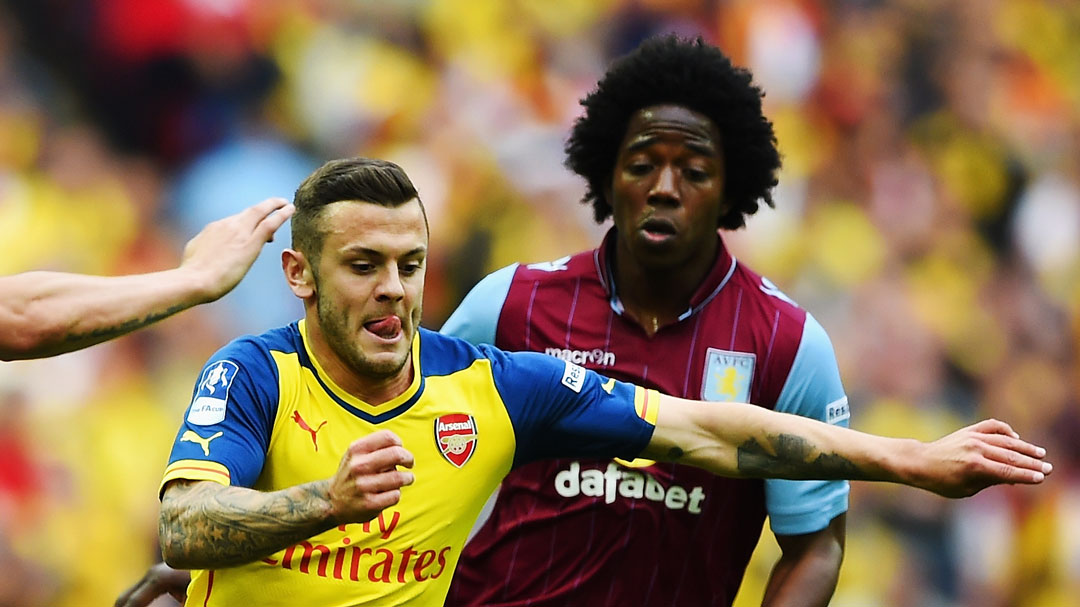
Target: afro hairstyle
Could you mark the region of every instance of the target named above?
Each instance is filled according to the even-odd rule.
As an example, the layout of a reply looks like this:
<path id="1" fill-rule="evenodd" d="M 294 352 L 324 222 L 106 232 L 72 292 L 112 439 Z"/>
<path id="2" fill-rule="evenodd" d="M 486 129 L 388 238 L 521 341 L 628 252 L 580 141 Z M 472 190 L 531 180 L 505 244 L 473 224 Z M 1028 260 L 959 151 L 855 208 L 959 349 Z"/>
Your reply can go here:
<path id="1" fill-rule="evenodd" d="M 665 104 L 682 106 L 704 115 L 717 127 L 723 152 L 724 184 L 723 195 L 731 210 L 719 218 L 719 228 L 736 229 L 745 226 L 745 218 L 759 210 L 759 200 L 774 207 L 771 190 L 776 184 L 781 161 L 772 124 L 762 113 L 763 91 L 752 82 L 752 75 L 748 70 L 734 66 L 723 52 L 699 38 L 692 40 L 666 35 L 648 38 L 633 51 L 614 62 L 592 91 L 581 102 L 585 112 L 575 121 L 565 147 L 566 167 L 586 179 L 587 189 L 581 203 L 592 204 L 596 221 L 600 224 L 612 215 L 612 208 L 604 193 L 610 185 L 617 157 L 629 123 L 635 112 L 647 107 Z"/>

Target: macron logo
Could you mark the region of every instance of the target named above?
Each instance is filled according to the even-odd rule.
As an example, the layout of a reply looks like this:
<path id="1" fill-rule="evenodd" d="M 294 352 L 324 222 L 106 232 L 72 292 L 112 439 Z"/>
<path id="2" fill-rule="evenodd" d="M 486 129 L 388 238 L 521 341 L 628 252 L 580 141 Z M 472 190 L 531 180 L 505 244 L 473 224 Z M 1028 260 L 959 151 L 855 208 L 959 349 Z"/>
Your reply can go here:
<path id="1" fill-rule="evenodd" d="M 610 352 L 599 349 L 587 350 L 577 350 L 554 348 L 545 348 L 544 353 L 570 363 L 580 365 L 603 366 L 611 367 L 615 365 L 615 354 Z"/>

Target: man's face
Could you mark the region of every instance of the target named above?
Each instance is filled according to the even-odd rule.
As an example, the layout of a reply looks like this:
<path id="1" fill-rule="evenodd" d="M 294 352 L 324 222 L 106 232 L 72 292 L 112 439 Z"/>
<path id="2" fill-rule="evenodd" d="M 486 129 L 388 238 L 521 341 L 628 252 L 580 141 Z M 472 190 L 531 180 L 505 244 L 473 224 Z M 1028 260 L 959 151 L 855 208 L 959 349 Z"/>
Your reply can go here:
<path id="1" fill-rule="evenodd" d="M 718 130 L 711 120 L 696 112 L 677 105 L 657 105 L 638 110 L 631 118 L 614 167 L 611 189 L 607 196 L 613 207 L 613 217 L 620 238 L 621 249 L 642 265 L 653 267 L 669 267 L 687 262 L 702 251 L 714 251 L 718 219 L 727 209 L 722 199 L 724 182 L 722 149 Z"/>
<path id="2" fill-rule="evenodd" d="M 319 221 L 325 236 L 315 275 L 315 285 L 318 321 L 323 336 L 334 353 L 358 375 L 371 379 L 386 379 L 400 372 L 408 361 L 412 341 L 420 322 L 428 239 L 420 202 L 414 200 L 397 207 L 386 207 L 375 204 L 349 201 L 333 203 L 322 211 Z"/>

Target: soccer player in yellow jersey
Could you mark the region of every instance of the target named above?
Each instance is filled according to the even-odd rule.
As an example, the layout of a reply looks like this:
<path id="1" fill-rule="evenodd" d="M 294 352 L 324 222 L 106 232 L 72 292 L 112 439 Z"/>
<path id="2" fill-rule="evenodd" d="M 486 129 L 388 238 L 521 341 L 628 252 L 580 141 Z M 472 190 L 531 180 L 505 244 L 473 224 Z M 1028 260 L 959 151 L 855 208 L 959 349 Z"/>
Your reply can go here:
<path id="1" fill-rule="evenodd" d="M 468 532 L 488 496 L 513 466 L 549 456 L 640 457 L 685 463 L 727 476 L 878 480 L 911 484 L 952 498 L 969 495 L 995 483 L 1039 483 L 1050 470 L 1042 449 L 1022 441 L 1002 422 L 987 420 L 932 443 L 879 437 L 745 404 L 690 402 L 603 377 L 562 360 L 535 353 L 510 354 L 419 328 L 428 234 L 424 209 L 408 177 L 394 164 L 365 158 L 327 162 L 298 187 L 292 249 L 283 253 L 284 272 L 293 292 L 305 302 L 305 318 L 297 323 L 230 343 L 211 358 L 201 373 L 161 485 L 160 537 L 164 558 L 173 567 L 194 569 L 187 600 L 188 605 L 441 605 Z M 600 471 L 580 480 L 598 495 L 627 489 Z M 693 495 L 668 495 L 674 507 L 687 506 Z"/>

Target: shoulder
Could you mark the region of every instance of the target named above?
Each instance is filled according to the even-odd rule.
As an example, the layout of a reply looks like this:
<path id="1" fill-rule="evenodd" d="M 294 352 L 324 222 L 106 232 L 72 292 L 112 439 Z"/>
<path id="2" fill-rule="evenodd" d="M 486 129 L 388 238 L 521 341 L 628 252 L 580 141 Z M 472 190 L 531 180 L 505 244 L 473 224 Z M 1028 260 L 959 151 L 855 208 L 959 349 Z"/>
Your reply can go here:
<path id="1" fill-rule="evenodd" d="M 752 305 L 752 309 L 756 310 L 779 322 L 793 325 L 801 329 L 808 314 L 794 299 L 790 297 L 771 281 L 740 262 L 737 263 L 733 277 L 733 284 L 738 285 L 746 301 Z"/>
<path id="2" fill-rule="evenodd" d="M 484 353 L 489 349 L 485 346 L 479 347 L 457 336 L 444 334 L 421 328 L 419 330 L 420 345 L 419 349 L 421 370 L 425 376 L 434 376 L 449 375 L 467 368 L 480 359 L 489 358 Z"/>
<path id="3" fill-rule="evenodd" d="M 420 328 L 420 346 L 421 368 L 424 376 L 437 376 L 454 374 L 471 366 L 480 359 L 491 365 L 492 374 L 500 377 L 525 373 L 552 375 L 556 369 L 561 371 L 566 364 L 562 361 L 547 355 L 534 352 L 509 352 L 488 344 L 475 345 L 464 339 L 431 331 Z"/>
<path id="4" fill-rule="evenodd" d="M 596 250 L 588 250 L 549 261 L 522 265 L 519 266 L 514 276 L 514 282 L 559 282 L 569 280 L 575 280 L 587 276 L 598 277 Z"/>
<path id="5" fill-rule="evenodd" d="M 296 322 L 289 325 L 279 327 L 258 335 L 245 335 L 234 339 L 218 350 L 212 359 L 226 358 L 244 360 L 264 360 L 273 352 L 296 353 L 300 347 L 300 336 Z"/>

